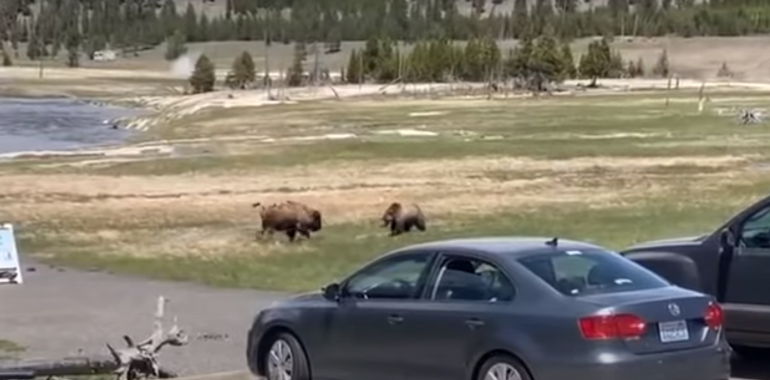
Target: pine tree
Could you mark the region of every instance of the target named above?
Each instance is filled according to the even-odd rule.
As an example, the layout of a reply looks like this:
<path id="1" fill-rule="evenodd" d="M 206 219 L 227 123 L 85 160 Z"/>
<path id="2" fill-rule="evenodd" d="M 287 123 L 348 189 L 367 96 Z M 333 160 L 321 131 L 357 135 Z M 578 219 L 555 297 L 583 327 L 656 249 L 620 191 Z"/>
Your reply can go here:
<path id="1" fill-rule="evenodd" d="M 3 49 L 2 52 L 2 66 L 7 67 L 12 66 L 13 64 L 11 57 L 5 49 Z"/>
<path id="2" fill-rule="evenodd" d="M 68 52 L 67 59 L 67 66 L 71 68 L 75 68 L 80 66 L 80 55 L 79 51 L 75 48 L 68 48 L 67 51 Z"/>
<path id="3" fill-rule="evenodd" d="M 636 70 L 636 76 L 639 77 L 644 77 L 646 74 L 646 70 L 643 59 L 640 56 L 640 59 L 639 57 L 635 66 Z"/>
<path id="4" fill-rule="evenodd" d="M 506 75 L 512 77 L 516 78 L 521 81 L 524 80 L 528 80 L 531 74 L 531 64 L 535 47 L 534 44 L 534 40 L 526 36 L 521 43 L 521 45 L 509 53 L 509 56 L 506 62 L 505 67 Z"/>
<path id="5" fill-rule="evenodd" d="M 653 74 L 660 77 L 667 78 L 670 72 L 669 68 L 669 64 L 667 51 L 665 48 L 661 53 L 655 66 L 652 71 Z"/>
<path id="6" fill-rule="evenodd" d="M 244 78 L 246 83 L 250 83 L 256 81 L 256 71 L 255 64 L 251 55 L 251 54 L 246 51 L 243 51 L 240 58 L 241 60 L 244 72 Z"/>
<path id="7" fill-rule="evenodd" d="M 726 62 L 723 61 L 723 62 L 720 68 L 717 73 L 717 77 L 722 78 L 728 78 L 733 76 L 732 72 L 729 68 Z"/>
<path id="8" fill-rule="evenodd" d="M 196 42 L 201 41 L 198 34 L 199 28 L 198 18 L 192 3 L 188 3 L 183 19 L 182 25 L 184 34 L 187 36 L 190 42 Z"/>
<path id="9" fill-rule="evenodd" d="M 287 75 L 287 86 L 294 87 L 301 86 L 303 82 L 304 70 L 303 63 L 305 59 L 306 52 L 304 43 L 296 43 L 295 46 L 292 65 L 289 69 Z"/>
<path id="10" fill-rule="evenodd" d="M 233 61 L 231 72 L 232 76 L 230 80 L 231 87 L 243 89 L 248 85 L 252 83 L 256 80 L 255 66 L 251 55 L 246 50 Z"/>
<path id="11" fill-rule="evenodd" d="M 380 49 L 381 45 L 380 40 L 374 37 L 370 37 L 366 42 L 364 49 L 359 54 L 361 55 L 360 59 L 362 60 L 363 64 L 362 68 L 364 77 L 368 77 L 375 74 L 380 55 Z"/>
<path id="12" fill-rule="evenodd" d="M 377 58 L 375 71 L 373 74 L 378 82 L 390 82 L 397 78 L 398 74 L 400 57 L 396 50 L 394 42 L 388 38 L 384 38 L 378 42 L 380 42 L 379 54 Z"/>
<path id="13" fill-rule="evenodd" d="M 65 31 L 66 37 L 65 45 L 67 52 L 67 66 L 73 68 L 80 66 L 80 53 L 79 51 L 81 43 L 81 36 L 79 31 L 76 25 L 70 25 L 68 29 Z"/>
<path id="14" fill-rule="evenodd" d="M 29 39 L 26 52 L 27 57 L 31 60 L 37 60 L 43 56 L 43 49 L 42 42 L 38 34 L 33 32 L 30 36 Z"/>
<path id="15" fill-rule="evenodd" d="M 166 43 L 167 43 L 165 55 L 164 54 L 165 59 L 170 61 L 178 58 L 183 55 L 187 52 L 187 48 L 185 44 L 186 40 L 185 36 L 181 30 L 177 29 L 171 37 L 167 38 Z"/>
<path id="16" fill-rule="evenodd" d="M 626 69 L 624 63 L 622 55 L 619 51 L 615 51 L 611 53 L 608 77 L 611 78 L 619 78 L 623 77 L 626 73 Z"/>
<path id="17" fill-rule="evenodd" d="M 637 69 L 635 64 L 633 60 L 629 60 L 626 67 L 626 71 L 629 77 L 634 78 L 637 76 Z"/>
<path id="18" fill-rule="evenodd" d="M 216 80 L 215 71 L 215 67 L 208 57 L 203 53 L 196 62 L 194 71 L 189 79 L 189 82 L 195 94 L 210 92 L 214 90 L 214 85 Z"/>
<path id="19" fill-rule="evenodd" d="M 177 12 L 176 7 L 174 0 L 165 0 L 162 8 L 160 14 L 160 21 L 162 26 L 164 30 L 164 36 L 168 37 L 174 34 L 176 30 L 180 29 L 181 20 Z"/>
<path id="20" fill-rule="evenodd" d="M 589 44 L 587 53 L 581 56 L 579 68 L 580 76 L 591 79 L 590 87 L 594 87 L 599 78 L 607 78 L 613 76 L 618 64 L 617 59 L 621 59 L 619 63 L 621 71 L 623 67 L 622 58 L 617 54 L 613 55 L 607 39 L 603 39 L 599 41 L 594 41 Z"/>
<path id="21" fill-rule="evenodd" d="M 360 82 L 362 75 L 362 71 L 360 53 L 353 49 L 350 54 L 349 59 L 345 73 L 345 81 L 352 84 Z"/>
<path id="22" fill-rule="evenodd" d="M 562 75 L 568 70 L 563 64 L 564 60 L 563 56 L 563 52 L 558 49 L 556 41 L 552 35 L 546 34 L 539 38 L 536 43 L 533 58 L 533 65 L 536 69 L 537 74 L 539 74 L 541 81 L 545 82 L 558 81 L 562 80 Z"/>
<path id="23" fill-rule="evenodd" d="M 562 63 L 562 70 L 561 77 L 564 79 L 573 79 L 577 77 L 577 70 L 572 52 L 569 43 L 563 43 L 561 51 Z"/>

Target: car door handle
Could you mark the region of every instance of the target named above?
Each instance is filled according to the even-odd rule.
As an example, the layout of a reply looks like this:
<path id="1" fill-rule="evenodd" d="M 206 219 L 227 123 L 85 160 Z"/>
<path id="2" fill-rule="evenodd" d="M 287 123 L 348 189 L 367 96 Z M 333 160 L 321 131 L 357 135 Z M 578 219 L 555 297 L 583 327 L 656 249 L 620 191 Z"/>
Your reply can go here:
<path id="1" fill-rule="evenodd" d="M 479 328 L 477 327 L 481 327 L 484 325 L 484 321 L 481 320 L 476 318 L 470 318 L 465 321 L 465 324 L 472 329 Z"/>
<path id="2" fill-rule="evenodd" d="M 388 323 L 392 325 L 399 324 L 403 321 L 403 317 L 398 315 L 392 315 L 388 316 Z"/>

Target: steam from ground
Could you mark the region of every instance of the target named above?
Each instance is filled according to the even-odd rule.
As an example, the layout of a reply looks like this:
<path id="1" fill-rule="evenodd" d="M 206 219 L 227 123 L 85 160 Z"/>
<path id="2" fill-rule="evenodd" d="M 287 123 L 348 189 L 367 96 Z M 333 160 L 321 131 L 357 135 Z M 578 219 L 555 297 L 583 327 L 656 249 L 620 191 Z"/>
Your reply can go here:
<path id="1" fill-rule="evenodd" d="M 200 55 L 200 53 L 195 52 L 193 53 L 186 53 L 181 56 L 175 60 L 171 62 L 170 72 L 174 77 L 183 78 L 187 78 L 194 72 L 195 63 Z"/>

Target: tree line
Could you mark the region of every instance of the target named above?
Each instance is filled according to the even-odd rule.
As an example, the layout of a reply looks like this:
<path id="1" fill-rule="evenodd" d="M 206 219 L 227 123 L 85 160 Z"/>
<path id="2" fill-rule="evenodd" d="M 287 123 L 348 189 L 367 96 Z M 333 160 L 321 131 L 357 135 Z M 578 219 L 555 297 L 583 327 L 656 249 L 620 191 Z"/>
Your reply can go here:
<path id="1" fill-rule="evenodd" d="M 459 0 L 470 2 L 472 11 L 461 14 L 456 0 L 227 0 L 223 15 L 198 14 L 192 6 L 178 11 L 173 0 L 2 0 L 0 4 L 0 41 L 17 56 L 24 53 L 32 60 L 58 56 L 60 51 L 66 50 L 69 65 L 77 66 L 81 55 L 93 58 L 94 52 L 109 47 L 131 55 L 168 41 L 167 59 L 173 59 L 185 51 L 184 44 L 190 42 L 235 40 L 264 41 L 268 43 L 325 43 L 326 53 L 338 52 L 341 40 L 367 40 L 373 37 L 415 43 L 428 40 L 516 39 L 535 38 L 550 29 L 559 40 L 590 36 L 638 35 L 653 36 L 672 34 L 683 36 L 732 36 L 770 32 L 770 2 L 762 0 L 714 0 L 696 5 L 693 0 L 609 0 L 606 5 L 578 12 L 578 0 L 535 0 L 528 8 L 526 0 L 515 0 L 513 11 L 508 13 L 499 12 L 495 6 L 503 0 Z M 26 52 L 19 52 L 20 43 L 28 43 Z"/>
<path id="2" fill-rule="evenodd" d="M 501 51 L 497 43 L 491 38 L 471 39 L 463 46 L 445 38 L 424 40 L 416 43 L 409 53 L 400 51 L 395 41 L 387 37 L 368 39 L 364 47 L 359 51 L 354 50 L 341 74 L 342 80 L 348 84 L 367 83 L 426 82 L 436 83 L 461 81 L 472 82 L 488 82 L 491 87 L 498 83 L 512 81 L 514 86 L 538 92 L 549 90 L 550 84 L 568 79 L 590 79 L 590 86 L 595 86 L 598 78 L 639 77 L 649 75 L 665 78 L 670 75 L 667 51 L 663 49 L 654 66 L 648 72 L 643 61 L 625 61 L 619 52 L 611 48 L 608 38 L 592 41 L 589 45 L 587 51 L 576 60 L 568 43 L 558 40 L 550 30 L 536 38 L 525 38 L 518 47 L 505 52 Z M 270 77 L 257 78 L 253 58 L 245 51 L 235 59 L 223 84 L 233 89 L 243 89 L 269 83 Z M 299 86 L 328 79 L 319 77 L 328 74 L 313 70 L 309 73 L 303 69 L 307 54 L 302 44 L 295 44 L 294 64 L 286 73 L 284 81 L 287 86 Z M 213 91 L 216 83 L 215 68 L 208 56 L 202 55 L 197 61 L 189 82 L 193 94 Z M 724 65 L 720 72 L 728 69 Z"/>

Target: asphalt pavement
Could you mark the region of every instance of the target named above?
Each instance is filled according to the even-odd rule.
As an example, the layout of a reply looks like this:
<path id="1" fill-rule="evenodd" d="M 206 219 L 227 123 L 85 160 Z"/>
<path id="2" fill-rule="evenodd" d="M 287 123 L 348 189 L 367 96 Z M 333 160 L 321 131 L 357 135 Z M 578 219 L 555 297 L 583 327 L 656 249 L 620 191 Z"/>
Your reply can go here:
<path id="1" fill-rule="evenodd" d="M 147 338 L 152 330 L 158 295 L 170 300 L 165 308 L 167 328 L 171 326 L 173 316 L 178 316 L 178 323 L 192 338 L 186 347 L 164 347 L 160 363 L 184 375 L 246 370 L 245 349 L 247 330 L 256 312 L 285 295 L 280 293 L 227 289 L 218 289 L 187 283 L 157 281 L 98 272 L 90 272 L 52 267 L 23 260 L 24 285 L 0 285 L 0 338 L 11 340 L 25 347 L 24 359 L 55 359 L 68 356 L 91 355 L 108 355 L 105 342 L 117 347 L 124 347 L 122 336 L 126 334 L 138 341 Z M 736 359 L 733 364 L 735 380 L 770 380 L 770 362 L 746 362 Z"/>
<path id="2" fill-rule="evenodd" d="M 188 345 L 183 347 L 164 347 L 160 356 L 161 364 L 181 374 L 198 374 L 246 369 L 245 349 L 247 332 L 257 311 L 284 295 L 276 293 L 212 288 L 188 283 L 166 282 L 95 272 L 77 271 L 22 261 L 24 283 L 19 285 L 0 285 L 0 338 L 10 340 L 26 348 L 23 359 L 55 359 L 69 356 L 92 355 L 109 355 L 105 342 L 115 347 L 125 347 L 122 335 L 129 335 L 136 342 L 148 338 L 152 331 L 158 296 L 162 295 L 170 301 L 165 306 L 165 329 L 171 328 L 174 316 L 178 316 L 178 325 L 188 333 L 191 339 Z"/>

